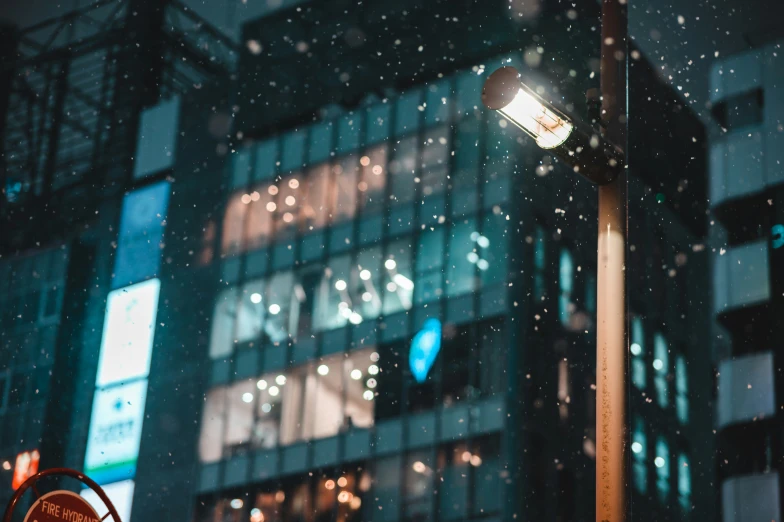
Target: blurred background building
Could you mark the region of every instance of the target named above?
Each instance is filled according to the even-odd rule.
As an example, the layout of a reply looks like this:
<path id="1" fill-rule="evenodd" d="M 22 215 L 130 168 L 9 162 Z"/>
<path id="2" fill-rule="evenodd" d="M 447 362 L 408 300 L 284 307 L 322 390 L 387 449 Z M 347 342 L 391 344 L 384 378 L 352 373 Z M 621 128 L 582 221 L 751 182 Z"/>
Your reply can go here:
<path id="1" fill-rule="evenodd" d="M 32 20 L 34 9 L 20 9 L 15 18 L 27 29 L 2 32 L 2 175 L 0 414 L 0 501 L 11 497 L 14 477 L 58 464 L 81 469 L 101 482 L 129 520 L 239 521 L 593 520 L 594 503 L 596 191 L 480 105 L 484 74 L 508 63 L 522 69 L 542 93 L 589 121 L 597 115 L 585 94 L 598 87 L 599 6 L 536 2 L 422 2 L 189 3 L 130 0 L 80 5 L 47 21 Z M 771 153 L 749 167 L 749 185 L 733 181 L 718 190 L 715 176 L 738 180 L 732 158 L 756 157 L 751 132 L 773 152 L 778 116 L 761 102 L 774 99 L 777 47 L 765 48 L 766 66 L 732 84 L 716 71 L 707 115 L 662 75 L 657 45 L 637 37 L 630 61 L 630 410 L 632 520 L 745 520 L 780 513 L 774 385 L 775 294 L 773 273 L 776 205 L 769 203 L 772 223 L 755 226 L 776 177 Z M 708 145 L 712 118 L 731 131 L 711 141 L 709 190 Z M 713 227 L 711 211 L 722 217 L 728 239 Z M 704 342 L 718 317 L 716 341 Z"/>

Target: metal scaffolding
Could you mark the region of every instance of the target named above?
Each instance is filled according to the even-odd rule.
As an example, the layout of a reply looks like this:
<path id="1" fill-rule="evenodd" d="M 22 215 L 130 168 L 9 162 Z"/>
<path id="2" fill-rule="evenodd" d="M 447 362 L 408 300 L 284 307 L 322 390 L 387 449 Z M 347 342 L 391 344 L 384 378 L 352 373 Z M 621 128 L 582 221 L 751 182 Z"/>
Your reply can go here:
<path id="1" fill-rule="evenodd" d="M 57 213 L 58 219 L 72 223 L 80 221 L 107 186 L 122 187 L 129 178 L 137 136 L 138 117 L 142 110 L 166 98 L 228 78 L 234 69 L 239 53 L 234 43 L 179 1 L 145 2 L 138 0 L 99 0 L 91 5 L 21 30 L 0 28 L 0 54 L 2 58 L 0 89 L 0 218 L 7 223 L 25 207 L 26 216 L 40 208 Z"/>

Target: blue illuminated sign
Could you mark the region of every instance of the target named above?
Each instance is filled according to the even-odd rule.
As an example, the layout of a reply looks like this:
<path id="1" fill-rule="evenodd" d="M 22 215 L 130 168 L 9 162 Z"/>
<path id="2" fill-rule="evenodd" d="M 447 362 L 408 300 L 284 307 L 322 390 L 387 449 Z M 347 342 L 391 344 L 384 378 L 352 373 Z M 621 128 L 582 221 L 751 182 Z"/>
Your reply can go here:
<path id="1" fill-rule="evenodd" d="M 410 347 L 409 360 L 410 369 L 415 379 L 419 383 L 424 382 L 437 357 L 441 344 L 441 334 L 442 330 L 441 323 L 438 319 L 429 318 L 425 322 L 422 329 L 415 336 Z"/>
<path id="2" fill-rule="evenodd" d="M 784 225 L 780 224 L 777 224 L 772 227 L 771 233 L 772 241 L 772 248 L 777 249 L 784 246 Z"/>
<path id="3" fill-rule="evenodd" d="M 170 183 L 163 181 L 132 192 L 125 197 L 121 217 L 117 252 L 114 269 L 115 276 L 112 284 L 112 288 L 119 288 L 157 276 L 160 266 L 161 250 L 170 192 Z"/>

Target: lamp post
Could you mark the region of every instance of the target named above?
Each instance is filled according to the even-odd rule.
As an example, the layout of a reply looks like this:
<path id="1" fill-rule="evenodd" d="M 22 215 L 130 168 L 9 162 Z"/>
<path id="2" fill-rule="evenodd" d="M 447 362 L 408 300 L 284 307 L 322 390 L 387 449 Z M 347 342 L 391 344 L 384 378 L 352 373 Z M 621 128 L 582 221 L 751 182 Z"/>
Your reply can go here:
<path id="1" fill-rule="evenodd" d="M 602 0 L 602 51 L 601 56 L 602 132 L 595 130 L 576 119 L 565 115 L 551 103 L 546 102 L 521 81 L 519 73 L 513 67 L 502 67 L 487 78 L 481 96 L 485 106 L 498 112 L 533 138 L 539 146 L 550 151 L 580 175 L 598 185 L 597 299 L 596 466 L 596 522 L 625 522 L 627 513 L 626 495 L 628 462 L 627 394 L 628 372 L 628 349 L 625 274 L 627 215 L 626 169 L 625 160 L 627 116 L 626 98 L 627 24 L 626 0 Z"/>

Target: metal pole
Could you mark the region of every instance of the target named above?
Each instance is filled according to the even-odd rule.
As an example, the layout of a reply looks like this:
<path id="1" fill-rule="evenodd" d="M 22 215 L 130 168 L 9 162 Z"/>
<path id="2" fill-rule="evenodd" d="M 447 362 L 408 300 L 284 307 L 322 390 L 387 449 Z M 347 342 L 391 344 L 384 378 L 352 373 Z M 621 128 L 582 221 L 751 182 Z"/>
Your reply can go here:
<path id="1" fill-rule="evenodd" d="M 627 180 L 625 170 L 610 184 L 599 186 L 597 294 L 597 361 L 596 406 L 597 416 L 596 439 L 596 522 L 625 522 L 627 513 L 627 499 L 628 440 L 627 415 L 628 349 L 625 276 L 625 265 L 627 218 Z M 602 0 L 601 86 L 602 102 L 601 117 L 605 136 L 626 153 L 627 127 L 627 0 Z"/>

